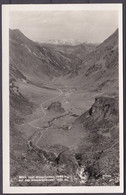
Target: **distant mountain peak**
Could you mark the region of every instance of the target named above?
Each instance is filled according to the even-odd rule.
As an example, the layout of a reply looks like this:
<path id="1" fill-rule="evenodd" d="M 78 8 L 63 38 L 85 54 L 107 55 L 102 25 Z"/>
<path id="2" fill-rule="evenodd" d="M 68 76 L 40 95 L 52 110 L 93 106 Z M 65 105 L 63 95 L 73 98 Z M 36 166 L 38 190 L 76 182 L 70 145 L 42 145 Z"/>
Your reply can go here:
<path id="1" fill-rule="evenodd" d="M 78 41 L 73 39 L 64 39 L 60 40 L 52 39 L 45 42 L 49 44 L 62 45 L 74 45 L 72 46 L 77 45 L 82 44 Z"/>

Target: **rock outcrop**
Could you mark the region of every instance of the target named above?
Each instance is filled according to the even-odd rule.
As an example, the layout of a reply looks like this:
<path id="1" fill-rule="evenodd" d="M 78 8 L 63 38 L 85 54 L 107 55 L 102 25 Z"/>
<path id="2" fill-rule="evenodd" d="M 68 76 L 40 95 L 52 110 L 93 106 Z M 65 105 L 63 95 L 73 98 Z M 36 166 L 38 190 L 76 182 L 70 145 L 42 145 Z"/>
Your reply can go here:
<path id="1" fill-rule="evenodd" d="M 118 109 L 119 111 L 118 104 L 118 98 L 104 97 L 104 96 L 102 97 L 96 97 L 94 103 L 90 109 L 79 117 L 76 121 L 83 123 L 83 124 L 86 128 L 93 129 L 97 127 L 112 127 L 113 124 L 118 124 Z"/>
<path id="2" fill-rule="evenodd" d="M 57 112 L 64 113 L 65 112 L 64 108 L 63 108 L 61 103 L 59 102 L 52 102 L 54 103 L 50 104 L 48 108 L 46 109 L 53 112 Z"/>

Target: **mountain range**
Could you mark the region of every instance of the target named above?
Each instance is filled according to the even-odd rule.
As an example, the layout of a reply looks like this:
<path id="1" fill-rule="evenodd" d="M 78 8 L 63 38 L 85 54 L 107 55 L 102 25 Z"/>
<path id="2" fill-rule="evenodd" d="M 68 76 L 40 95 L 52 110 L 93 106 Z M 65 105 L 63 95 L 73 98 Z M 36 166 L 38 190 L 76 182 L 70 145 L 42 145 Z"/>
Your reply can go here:
<path id="1" fill-rule="evenodd" d="M 72 39 L 68 40 L 66 39 L 58 40 L 54 40 L 52 39 L 45 42 L 48 44 L 54 44 L 58 45 L 56 44 L 63 45 L 72 45 L 73 46 L 81 44 L 80 43 L 80 42 Z"/>
<path id="2" fill-rule="evenodd" d="M 9 63 L 10 73 L 10 115 L 11 169 L 12 185 L 21 185 L 19 182 L 15 182 L 16 175 L 30 174 L 34 175 L 38 174 L 45 175 L 49 170 L 50 175 L 63 174 L 70 174 L 74 177 L 81 178 L 80 173 L 84 169 L 83 173 L 87 179 L 85 185 L 119 185 L 119 118 L 118 95 L 119 91 L 118 68 L 119 61 L 118 60 L 119 53 L 118 48 L 118 29 L 108 38 L 98 45 L 96 44 L 84 43 L 75 45 L 75 42 L 71 42 L 70 45 L 64 40 L 62 43 L 58 41 L 51 41 L 44 43 L 35 42 L 26 37 L 19 29 L 9 30 L 9 55 L 10 59 Z M 67 185 L 83 185 L 82 179 L 77 179 L 77 182 L 68 182 Z M 58 184 L 55 182 L 50 185 L 66 185 L 65 182 Z M 41 134 L 41 129 L 46 129 L 45 133 Z M 22 185 L 29 185 L 29 183 L 23 183 Z M 73 149 L 73 144 L 77 147 Z M 47 184 L 38 184 L 42 186 Z M 110 178 L 106 176 L 110 174 Z"/>
<path id="3" fill-rule="evenodd" d="M 102 90 L 103 86 L 107 87 L 112 85 L 112 88 L 117 88 L 118 84 L 117 83 L 118 65 L 117 67 L 118 61 L 118 30 L 115 31 L 111 36 L 98 46 L 91 44 L 84 44 L 73 46 L 63 45 L 41 44 L 34 42 L 29 39 L 18 30 L 10 30 L 10 77 L 19 79 L 24 78 L 32 82 L 39 83 L 51 80 L 56 77 L 65 76 L 66 80 L 70 78 L 70 83 L 74 83 L 77 87 L 79 86 L 83 88 L 88 83 L 92 89 L 97 90 Z"/>

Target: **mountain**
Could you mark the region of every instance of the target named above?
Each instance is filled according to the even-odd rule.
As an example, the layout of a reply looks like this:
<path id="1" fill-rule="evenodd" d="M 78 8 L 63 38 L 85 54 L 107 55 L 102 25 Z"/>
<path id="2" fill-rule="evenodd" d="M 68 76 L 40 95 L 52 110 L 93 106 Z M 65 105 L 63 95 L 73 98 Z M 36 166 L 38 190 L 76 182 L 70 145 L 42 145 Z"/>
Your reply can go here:
<path id="1" fill-rule="evenodd" d="M 97 45 L 97 44 L 85 43 L 79 44 L 74 46 L 72 45 L 53 44 L 47 43 L 43 43 L 39 45 L 44 45 L 51 49 L 69 56 L 70 58 L 74 58 L 77 57 L 75 58 L 80 59 L 80 64 L 82 60 L 86 55 L 94 50 L 95 50 L 95 49 Z"/>
<path id="2" fill-rule="evenodd" d="M 10 30 L 10 77 L 14 78 L 18 77 L 22 77 L 24 79 L 33 80 L 33 78 L 35 82 L 34 76 L 38 81 L 45 79 L 50 79 L 56 76 L 56 77 L 68 75 L 73 76 L 70 74 L 74 71 L 77 73 L 73 75 L 75 77 L 75 81 L 80 82 L 79 85 L 83 87 L 82 76 L 86 81 L 92 80 L 96 81 L 96 85 L 98 85 L 97 80 L 100 81 L 102 76 L 102 83 L 98 84 L 104 85 L 104 82 L 108 82 L 112 74 L 114 79 L 117 77 L 118 69 L 118 29 L 111 36 L 98 46 L 93 44 L 86 44 L 86 43 L 74 46 L 62 45 L 44 44 L 40 44 L 32 41 L 25 36 L 20 30 L 16 29 L 17 30 Z M 75 76 L 79 75 L 79 79 Z"/>
<path id="3" fill-rule="evenodd" d="M 35 83 L 40 83 L 47 80 L 51 79 L 56 76 L 59 76 L 68 74 L 71 70 L 75 66 L 80 62 L 79 59 L 75 58 L 76 57 L 70 58 L 66 54 L 59 52 L 55 52 L 55 50 L 49 48 L 36 43 L 27 38 L 22 32 L 16 29 L 17 30 L 10 30 L 10 78 L 20 79 L 18 78 L 26 79 Z"/>
<path id="4" fill-rule="evenodd" d="M 101 92 L 103 91 L 107 93 L 107 94 L 118 93 L 118 30 L 116 30 L 111 36 L 102 43 L 96 47 L 94 51 L 91 52 L 85 56 L 82 62 L 77 68 L 78 75 L 77 77 L 72 79 L 71 82 L 75 84 L 77 86 L 79 86 L 84 89 L 84 88 L 88 87 L 89 91 L 93 90 L 97 92 Z"/>

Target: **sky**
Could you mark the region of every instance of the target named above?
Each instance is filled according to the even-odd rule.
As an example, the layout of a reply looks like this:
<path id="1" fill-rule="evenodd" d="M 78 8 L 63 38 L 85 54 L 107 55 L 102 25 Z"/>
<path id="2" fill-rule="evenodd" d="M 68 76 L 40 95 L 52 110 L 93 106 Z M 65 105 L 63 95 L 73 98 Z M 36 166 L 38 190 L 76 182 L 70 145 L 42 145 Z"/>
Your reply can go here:
<path id="1" fill-rule="evenodd" d="M 26 11 L 14 11 L 10 12 L 9 19 L 9 27 L 12 29 L 18 29 L 22 31 L 27 37 L 34 41 L 42 42 L 46 42 L 49 40 L 62 40 L 64 39 L 69 41 L 70 39 L 75 40 L 79 42 L 101 43 L 103 41 L 115 31 L 118 27 L 118 12 L 116 11 L 111 10 L 99 11 L 89 11 L 81 10 L 79 11 Z"/>

